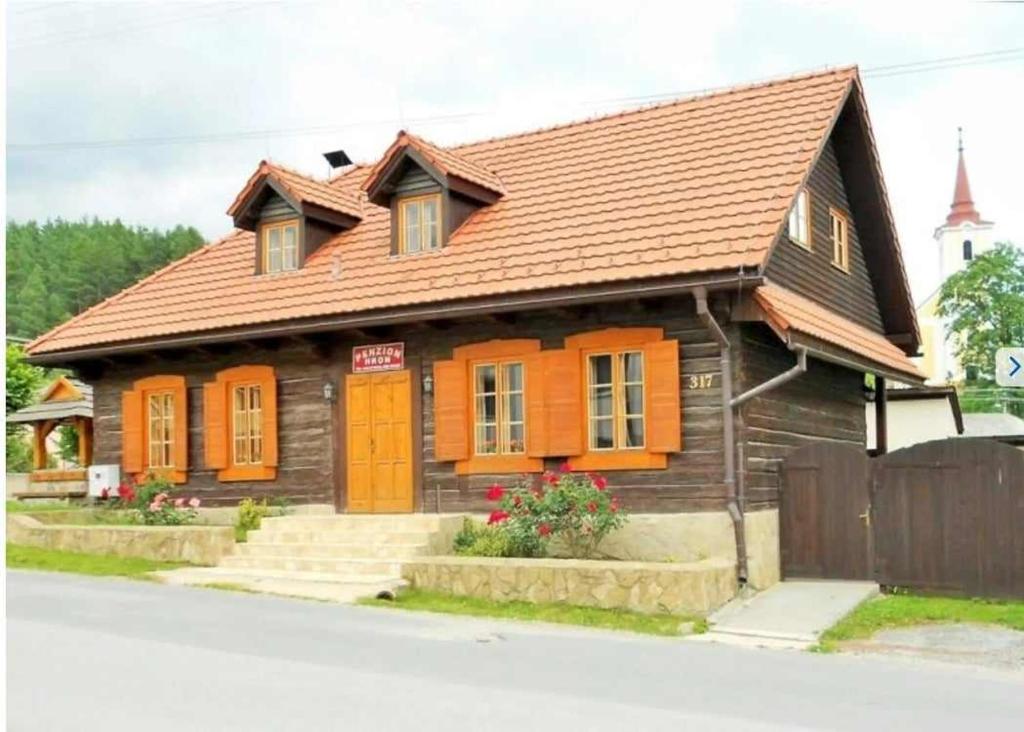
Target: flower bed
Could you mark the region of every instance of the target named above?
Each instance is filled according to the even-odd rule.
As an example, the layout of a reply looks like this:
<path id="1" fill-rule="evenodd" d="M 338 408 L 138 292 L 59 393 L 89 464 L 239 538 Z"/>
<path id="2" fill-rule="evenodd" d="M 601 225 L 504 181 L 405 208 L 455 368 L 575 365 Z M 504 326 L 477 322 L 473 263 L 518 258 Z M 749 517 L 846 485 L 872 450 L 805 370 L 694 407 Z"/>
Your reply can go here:
<path id="1" fill-rule="evenodd" d="M 550 542 L 557 541 L 573 558 L 591 558 L 607 535 L 626 524 L 628 517 L 621 509 L 617 498 L 607 491 L 607 480 L 598 474 L 574 472 L 569 463 L 564 463 L 557 473 L 546 471 L 536 483 L 526 476 L 519 483 L 508 488 L 499 484 L 491 485 L 486 498 L 498 505 L 490 514 L 486 527 L 478 527 L 468 519 L 462 531 L 455 538 L 456 553 L 472 556 L 512 557 L 546 557 Z"/>
<path id="2" fill-rule="evenodd" d="M 592 607 L 626 609 L 646 613 L 705 614 L 724 604 L 736 594 L 737 586 L 735 564 L 727 560 L 707 560 L 684 563 L 666 563 L 565 559 L 549 559 L 435 556 L 404 560 L 402 570 L 403 577 L 415 588 L 500 601 L 559 602 Z"/>

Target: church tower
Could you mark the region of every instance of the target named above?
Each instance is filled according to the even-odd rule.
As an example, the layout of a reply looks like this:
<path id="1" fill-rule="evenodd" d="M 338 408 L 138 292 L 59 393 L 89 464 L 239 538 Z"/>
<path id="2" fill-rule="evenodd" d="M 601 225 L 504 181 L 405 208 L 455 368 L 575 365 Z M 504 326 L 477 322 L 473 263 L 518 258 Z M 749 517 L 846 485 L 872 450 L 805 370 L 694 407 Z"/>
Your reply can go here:
<path id="1" fill-rule="evenodd" d="M 958 130 L 959 134 L 958 153 L 958 161 L 953 200 L 945 222 L 934 231 L 934 238 L 939 245 L 940 267 L 940 282 L 944 282 L 949 276 L 965 268 L 972 259 L 992 249 L 995 243 L 992 235 L 993 223 L 982 220 L 973 202 L 965 163 L 962 130 Z"/>
<path id="2" fill-rule="evenodd" d="M 993 249 L 995 245 L 993 223 L 982 219 L 973 201 L 965 162 L 962 129 L 958 129 L 958 160 L 952 205 L 944 223 L 935 230 L 933 236 L 938 246 L 940 285 L 950 276 L 962 270 L 975 258 Z M 949 333 L 948 326 L 936 313 L 939 291 L 937 286 L 934 292 L 918 307 L 917 315 L 922 338 L 922 355 L 917 363 L 926 375 L 928 385 L 939 385 L 962 381 L 966 375 L 955 356 L 955 345 Z"/>

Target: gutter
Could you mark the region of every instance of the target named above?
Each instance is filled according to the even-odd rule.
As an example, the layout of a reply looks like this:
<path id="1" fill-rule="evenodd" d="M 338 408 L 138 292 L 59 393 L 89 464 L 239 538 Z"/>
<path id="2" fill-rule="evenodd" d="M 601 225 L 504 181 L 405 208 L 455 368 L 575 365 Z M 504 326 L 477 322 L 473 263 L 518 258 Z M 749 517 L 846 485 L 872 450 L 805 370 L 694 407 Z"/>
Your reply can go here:
<path id="1" fill-rule="evenodd" d="M 698 317 L 719 345 L 721 365 L 721 390 L 724 448 L 724 481 L 727 493 L 727 510 L 733 522 L 737 552 L 737 575 L 741 585 L 745 585 L 748 579 L 748 558 L 745 533 L 744 499 L 737 487 L 736 456 L 736 445 L 734 427 L 734 410 L 754 397 L 776 388 L 798 377 L 807 371 L 807 348 L 789 345 L 796 355 L 797 363 L 786 371 L 738 395 L 733 398 L 732 348 L 727 336 L 709 309 L 707 289 L 699 286 L 694 292 Z"/>

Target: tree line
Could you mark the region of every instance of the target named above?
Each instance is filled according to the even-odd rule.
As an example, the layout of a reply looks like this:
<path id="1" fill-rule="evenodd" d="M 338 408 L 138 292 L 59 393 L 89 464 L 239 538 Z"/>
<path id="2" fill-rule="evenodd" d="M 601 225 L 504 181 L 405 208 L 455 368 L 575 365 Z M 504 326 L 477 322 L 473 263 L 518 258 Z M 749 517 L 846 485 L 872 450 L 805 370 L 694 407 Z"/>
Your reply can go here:
<path id="1" fill-rule="evenodd" d="M 164 266 L 203 245 L 203 237 L 194 227 L 179 226 L 166 230 L 127 226 L 120 221 L 94 220 L 70 221 L 57 219 L 44 222 L 8 223 L 6 231 L 6 258 L 7 274 L 6 317 L 7 335 L 22 338 L 33 338 Z"/>

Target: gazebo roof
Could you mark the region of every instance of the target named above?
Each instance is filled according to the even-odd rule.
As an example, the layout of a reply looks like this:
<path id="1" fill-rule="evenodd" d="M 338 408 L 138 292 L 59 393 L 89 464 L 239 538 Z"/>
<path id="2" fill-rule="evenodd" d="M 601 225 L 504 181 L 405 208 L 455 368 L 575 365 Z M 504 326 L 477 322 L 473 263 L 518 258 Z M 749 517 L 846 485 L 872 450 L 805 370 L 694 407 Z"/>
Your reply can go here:
<path id="1" fill-rule="evenodd" d="M 73 417 L 85 417 L 91 419 L 93 415 L 93 394 L 92 387 L 72 378 L 61 376 L 43 391 L 40 402 L 26 407 L 7 416 L 7 423 L 31 423 L 65 419 Z"/>

